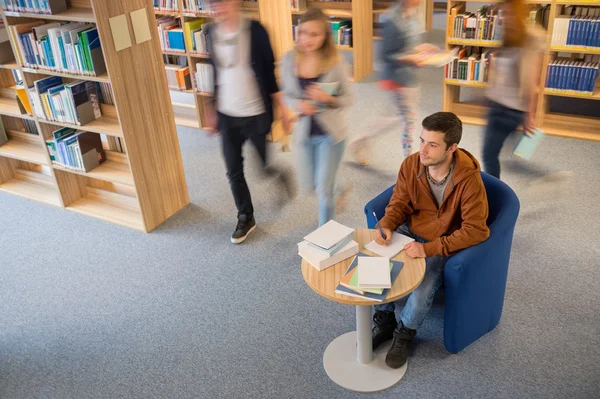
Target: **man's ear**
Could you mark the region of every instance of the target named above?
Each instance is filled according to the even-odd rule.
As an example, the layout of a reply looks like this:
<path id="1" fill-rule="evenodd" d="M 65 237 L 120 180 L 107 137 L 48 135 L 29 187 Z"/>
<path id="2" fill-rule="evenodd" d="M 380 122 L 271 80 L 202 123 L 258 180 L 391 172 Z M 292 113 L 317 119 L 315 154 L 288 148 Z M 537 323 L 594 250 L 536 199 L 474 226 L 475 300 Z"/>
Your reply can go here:
<path id="1" fill-rule="evenodd" d="M 458 148 L 458 144 L 454 143 L 456 144 L 452 144 L 447 150 L 450 154 L 453 154 Z"/>

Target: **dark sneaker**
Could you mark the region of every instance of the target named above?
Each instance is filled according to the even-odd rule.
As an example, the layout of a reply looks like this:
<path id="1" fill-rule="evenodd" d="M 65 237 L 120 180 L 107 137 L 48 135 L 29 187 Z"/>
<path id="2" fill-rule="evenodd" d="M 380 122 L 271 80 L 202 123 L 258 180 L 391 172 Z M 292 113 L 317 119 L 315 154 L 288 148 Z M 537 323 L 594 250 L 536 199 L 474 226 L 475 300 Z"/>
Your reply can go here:
<path id="1" fill-rule="evenodd" d="M 393 343 L 387 354 L 385 361 L 388 367 L 395 369 L 402 367 L 406 363 L 410 346 L 411 343 L 416 334 L 416 330 L 408 329 L 401 322 L 399 330 L 393 332 Z"/>
<path id="2" fill-rule="evenodd" d="M 397 327 L 397 323 L 394 312 L 388 311 L 376 311 L 373 317 L 372 340 L 373 350 L 377 349 L 380 345 L 387 341 L 392 340 L 394 331 Z"/>
<path id="3" fill-rule="evenodd" d="M 242 243 L 247 237 L 256 227 L 256 225 L 254 217 L 242 214 L 238 216 L 238 221 L 235 232 L 231 235 L 231 242 L 237 244 Z"/>

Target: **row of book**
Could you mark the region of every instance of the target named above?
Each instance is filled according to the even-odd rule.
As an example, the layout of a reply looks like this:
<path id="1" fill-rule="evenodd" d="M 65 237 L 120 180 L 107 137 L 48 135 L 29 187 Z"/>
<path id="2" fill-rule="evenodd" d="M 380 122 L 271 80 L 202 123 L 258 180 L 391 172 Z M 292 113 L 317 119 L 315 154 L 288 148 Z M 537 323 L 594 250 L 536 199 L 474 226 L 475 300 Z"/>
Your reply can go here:
<path id="1" fill-rule="evenodd" d="M 484 6 L 480 8 L 474 13 L 468 12 L 464 12 L 464 8 L 465 3 L 461 3 L 451 9 L 451 14 L 449 18 L 449 29 L 448 36 L 457 39 L 488 40 L 498 41 L 502 39 L 503 11 L 496 5 Z"/>
<path id="2" fill-rule="evenodd" d="M 83 172 L 88 172 L 105 162 L 106 158 L 105 152 L 102 146 L 102 142 L 99 134 L 88 132 L 83 132 L 70 128 L 63 128 L 52 132 L 52 140 L 46 140 L 46 144 L 52 163 L 59 166 Z"/>
<path id="3" fill-rule="evenodd" d="M 98 94 L 99 91 L 97 82 L 82 81 L 78 81 L 67 83 L 63 83 L 62 77 L 51 76 L 34 82 L 34 85 L 27 90 L 32 104 L 31 108 L 36 117 L 50 121 L 80 125 L 85 125 L 96 119 L 101 117 L 101 113 Z"/>
<path id="4" fill-rule="evenodd" d="M 209 64 L 203 63 L 196 63 L 196 73 L 195 75 L 197 91 L 205 93 L 214 93 L 214 77 L 213 66 Z"/>
<path id="5" fill-rule="evenodd" d="M 334 18 L 330 18 L 329 22 L 330 30 L 332 35 L 333 41 L 335 45 L 346 46 L 352 46 L 352 30 L 351 21 L 342 19 Z M 296 41 L 298 35 L 299 25 L 293 25 L 293 40 Z"/>
<path id="6" fill-rule="evenodd" d="M 565 7 L 575 14 L 563 15 L 556 18 L 554 22 L 552 38 L 552 46 L 564 47 L 565 46 L 579 46 L 600 48 L 600 7 Z"/>
<path id="7" fill-rule="evenodd" d="M 180 24 L 179 19 L 170 17 L 162 17 L 157 20 L 157 26 L 159 35 L 161 42 L 161 48 L 165 50 L 186 52 L 186 50 L 198 53 L 207 53 L 207 48 L 206 39 L 201 27 L 205 24 L 203 19 L 198 19 Z"/>
<path id="8" fill-rule="evenodd" d="M 459 80 L 467 82 L 487 83 L 489 71 L 493 60 L 493 51 L 489 49 L 483 49 L 479 47 L 464 47 L 459 50 L 457 55 L 453 57 L 452 61 L 445 66 L 445 79 Z"/>
<path id="9" fill-rule="evenodd" d="M 67 0 L 0 0 L 0 4 L 5 11 L 12 12 L 43 14 L 51 15 L 63 12 L 67 10 Z"/>
<path id="10" fill-rule="evenodd" d="M 183 7 L 184 11 L 188 11 L 194 13 L 208 13 L 213 12 L 213 8 L 211 3 L 214 3 L 214 0 L 183 0 Z M 258 0 L 242 0 L 242 2 L 247 2 L 256 3 Z M 284 1 L 286 0 L 281 0 Z"/>
<path id="11" fill-rule="evenodd" d="M 578 61 L 567 59 L 562 60 L 558 59 L 549 63 L 547 67 L 547 73 L 545 85 L 546 88 L 562 91 L 574 91 L 583 94 L 593 95 L 600 69 L 600 65 L 598 56 L 595 57 L 594 62 Z"/>
<path id="12" fill-rule="evenodd" d="M 156 10 L 163 11 L 178 11 L 179 9 L 179 0 L 153 0 L 154 9 Z"/>
<path id="13" fill-rule="evenodd" d="M 112 89 L 111 84 L 107 82 L 104 82 L 99 84 L 101 96 L 100 102 L 104 104 L 110 105 L 114 105 L 115 104 L 114 97 Z"/>
<path id="14" fill-rule="evenodd" d="M 165 64 L 165 69 L 169 88 L 175 90 L 190 90 L 192 87 L 190 72 L 190 68 L 186 66 L 175 65 L 171 64 Z"/>
<path id="15" fill-rule="evenodd" d="M 10 32 L 17 46 L 16 55 L 20 64 L 25 67 L 88 76 L 96 76 L 106 73 L 106 68 L 96 25 L 90 24 L 70 22 L 65 24 L 57 23 L 46 23 L 42 20 L 10 26 Z"/>
<path id="16" fill-rule="evenodd" d="M 306 0 L 290 0 L 290 6 L 292 11 L 305 11 L 307 8 L 307 4 Z"/>

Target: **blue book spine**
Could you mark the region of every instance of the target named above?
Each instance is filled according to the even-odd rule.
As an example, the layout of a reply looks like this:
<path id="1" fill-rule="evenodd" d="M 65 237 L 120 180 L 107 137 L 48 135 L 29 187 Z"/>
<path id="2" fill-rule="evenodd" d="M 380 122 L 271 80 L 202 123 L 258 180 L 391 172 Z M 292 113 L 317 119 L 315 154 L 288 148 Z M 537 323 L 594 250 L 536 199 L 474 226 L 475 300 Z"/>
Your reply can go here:
<path id="1" fill-rule="evenodd" d="M 589 38 L 591 34 L 591 21 L 588 17 L 583 23 L 584 25 L 583 34 L 581 42 L 582 47 L 583 46 L 588 46 L 589 44 Z"/>
<path id="2" fill-rule="evenodd" d="M 572 45 L 573 43 L 574 24 L 574 20 L 570 18 L 569 22 L 567 35 L 567 39 L 566 44 L 568 45 Z"/>
<path id="3" fill-rule="evenodd" d="M 592 69 L 591 69 L 589 64 L 586 64 L 585 68 L 584 77 L 582 84 L 582 90 L 580 91 L 586 92 L 588 88 L 589 84 L 589 81 L 591 77 Z"/>
<path id="4" fill-rule="evenodd" d="M 579 80 L 581 69 L 581 67 L 579 63 L 575 66 L 574 70 L 572 90 L 578 90 L 579 84 Z"/>
<path id="5" fill-rule="evenodd" d="M 600 71 L 599 66 L 598 64 L 595 64 L 595 66 L 593 70 L 592 77 L 590 80 L 589 92 L 592 93 L 594 92 L 595 86 L 596 81 L 598 77 Z"/>
<path id="6" fill-rule="evenodd" d="M 569 67 L 567 77 L 567 85 L 566 89 L 569 90 L 574 90 L 574 75 L 576 67 L 573 63 Z"/>

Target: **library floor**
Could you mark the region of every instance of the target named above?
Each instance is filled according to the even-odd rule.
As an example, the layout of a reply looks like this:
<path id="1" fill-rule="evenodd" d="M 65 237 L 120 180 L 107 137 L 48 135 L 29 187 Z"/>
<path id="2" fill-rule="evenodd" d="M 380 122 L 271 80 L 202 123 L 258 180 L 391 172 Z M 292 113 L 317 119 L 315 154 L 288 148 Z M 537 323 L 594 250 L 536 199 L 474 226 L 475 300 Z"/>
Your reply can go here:
<path id="1" fill-rule="evenodd" d="M 357 398 L 366 396 L 344 390 L 329 380 L 322 367 L 323 350 L 336 337 L 354 329 L 354 309 L 320 298 L 303 282 L 295 244 L 317 224 L 316 199 L 298 198 L 280 210 L 273 203 L 275 185 L 259 180 L 253 152 L 249 150 L 248 177 L 255 202 L 258 230 L 241 246 L 229 244 L 229 236 L 235 226 L 235 210 L 226 179 L 218 141 L 192 129 L 180 129 L 180 141 L 192 204 L 148 235 L 2 193 L 1 198 L 0 284 L 0 398 Z M 600 222 L 598 173 L 600 169 L 600 143 L 547 137 L 532 163 L 519 162 L 506 151 L 503 155 L 503 179 L 517 191 L 523 206 L 515 234 L 503 317 L 498 328 L 455 356 L 445 352 L 442 339 L 443 305 L 436 304 L 420 330 L 406 376 L 399 384 L 370 398 L 594 398 L 600 390 Z M 354 185 L 348 209 L 336 218 L 349 226 L 364 227 L 363 204 L 393 183 L 401 160 L 399 128 L 376 141 L 370 167 L 360 168 L 344 162 L 340 177 Z M 350 114 L 353 135 L 363 130 L 379 113 L 386 102 L 373 83 L 357 84 L 358 98 Z M 442 71 L 423 71 L 420 118 L 441 108 Z M 529 186 L 531 180 L 545 173 L 564 170 L 575 172 L 569 184 Z M 466 125 L 462 145 L 479 157 L 483 129 Z M 281 153 L 273 146 L 274 161 L 281 165 L 293 165 L 291 153 Z"/>

